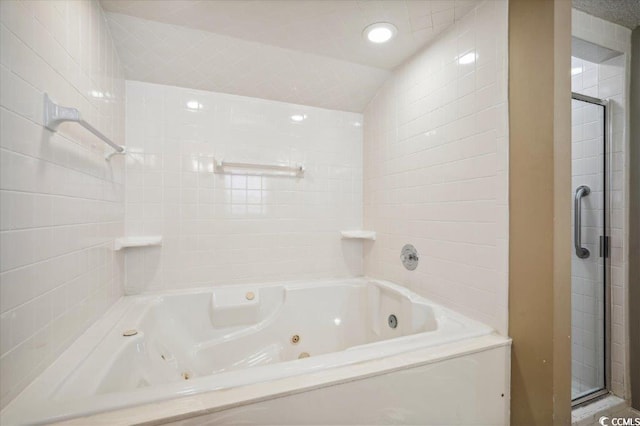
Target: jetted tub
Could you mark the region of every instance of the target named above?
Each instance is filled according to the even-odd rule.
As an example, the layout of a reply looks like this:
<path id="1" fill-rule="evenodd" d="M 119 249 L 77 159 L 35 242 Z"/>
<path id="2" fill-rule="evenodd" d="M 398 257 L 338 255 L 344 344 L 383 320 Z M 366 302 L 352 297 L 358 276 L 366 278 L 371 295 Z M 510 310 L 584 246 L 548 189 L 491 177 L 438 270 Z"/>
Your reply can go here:
<path id="1" fill-rule="evenodd" d="M 170 399 L 245 386 L 313 374 L 347 366 L 370 365 L 372 361 L 435 347 L 447 348 L 452 344 L 492 335 L 492 329 L 391 283 L 362 278 L 349 280 L 276 284 L 243 285 L 169 292 L 123 297 L 52 365 L 1 412 L 1 424 L 48 423 Z M 431 361 L 452 358 L 456 354 L 430 351 L 443 356 Z M 500 337 L 498 346 L 504 346 L 508 340 Z"/>

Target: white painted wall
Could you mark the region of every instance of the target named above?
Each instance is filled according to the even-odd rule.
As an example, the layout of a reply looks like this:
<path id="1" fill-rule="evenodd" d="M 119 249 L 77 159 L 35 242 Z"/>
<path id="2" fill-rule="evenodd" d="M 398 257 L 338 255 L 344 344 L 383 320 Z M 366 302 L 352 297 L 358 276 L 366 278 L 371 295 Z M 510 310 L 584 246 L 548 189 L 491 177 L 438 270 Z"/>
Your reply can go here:
<path id="1" fill-rule="evenodd" d="M 623 398 L 628 398 L 630 394 L 629 388 L 627 351 L 628 333 L 628 220 L 628 194 L 629 168 L 628 159 L 629 133 L 628 106 L 629 64 L 631 41 L 631 30 L 616 24 L 589 15 L 581 11 L 573 10 L 572 21 L 572 35 L 590 42 L 624 54 L 598 65 L 596 69 L 589 72 L 576 74 L 572 79 L 573 90 L 592 96 L 609 100 L 612 112 L 611 169 L 611 214 L 610 218 L 611 238 L 611 290 L 612 304 L 611 327 L 611 389 L 614 394 Z"/>
<path id="2" fill-rule="evenodd" d="M 0 408 L 4 406 L 53 360 L 122 294 L 123 276 L 123 256 L 112 253 L 112 241 L 124 230 L 124 164 L 121 158 L 105 163 L 104 153 L 110 151 L 103 143 L 76 125 L 64 124 L 56 134 L 42 127 L 44 93 L 48 92 L 60 104 L 77 107 L 89 122 L 120 143 L 124 143 L 124 81 L 121 67 L 98 1 L 46 1 L 24 2 L 4 0 L 0 2 L 0 105 L 0 292 Z"/>
<path id="3" fill-rule="evenodd" d="M 500 333 L 507 334 L 508 260 L 507 1 L 484 1 L 397 71 L 374 98 L 365 111 L 364 150 L 364 216 L 365 228 L 377 231 L 378 241 L 364 244 L 365 274 L 400 283 L 421 294 L 495 327 Z M 405 243 L 413 243 L 420 255 L 420 264 L 414 272 L 406 271 L 399 260 L 400 250 Z"/>
<path id="4" fill-rule="evenodd" d="M 163 236 L 163 247 L 130 249 L 126 253 L 127 288 L 129 292 L 265 281 L 357 276 L 362 274 L 362 243 L 340 239 L 340 230 L 362 228 L 362 115 L 231 95 L 137 82 L 127 81 L 127 135 L 130 153 L 127 158 L 126 235 L 158 234 Z M 274 164 L 304 164 L 306 170 L 304 178 L 227 175 L 213 174 L 214 158 L 229 161 Z M 307 117 L 298 123 L 290 118 L 297 113 Z M 189 109 L 188 102 L 193 102 L 197 109 Z"/>

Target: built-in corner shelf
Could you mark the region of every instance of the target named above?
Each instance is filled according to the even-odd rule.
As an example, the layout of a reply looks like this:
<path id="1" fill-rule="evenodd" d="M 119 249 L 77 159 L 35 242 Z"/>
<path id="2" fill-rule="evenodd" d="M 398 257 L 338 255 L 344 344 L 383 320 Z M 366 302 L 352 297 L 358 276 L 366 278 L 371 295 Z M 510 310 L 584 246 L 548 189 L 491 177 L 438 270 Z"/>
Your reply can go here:
<path id="1" fill-rule="evenodd" d="M 124 248 L 142 247 L 153 246 L 160 246 L 162 243 L 162 236 L 134 236 L 130 237 L 125 237 L 117 238 L 114 243 L 114 250 L 120 250 Z"/>
<path id="2" fill-rule="evenodd" d="M 376 231 L 358 230 L 354 230 L 352 231 L 341 231 L 342 239 L 353 239 L 372 240 L 376 240 Z"/>

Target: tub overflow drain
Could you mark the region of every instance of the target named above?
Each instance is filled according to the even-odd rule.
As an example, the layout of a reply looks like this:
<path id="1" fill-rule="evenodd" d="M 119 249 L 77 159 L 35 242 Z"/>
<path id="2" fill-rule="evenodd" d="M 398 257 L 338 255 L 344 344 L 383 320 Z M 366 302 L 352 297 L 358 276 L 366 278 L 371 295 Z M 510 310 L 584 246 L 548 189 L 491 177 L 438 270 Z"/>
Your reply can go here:
<path id="1" fill-rule="evenodd" d="M 388 324 L 390 328 L 395 329 L 397 326 L 398 325 L 397 318 L 394 314 L 390 314 L 388 318 Z"/>
<path id="2" fill-rule="evenodd" d="M 299 354 L 298 358 L 301 359 L 310 357 L 310 354 L 306 352 L 303 352 Z"/>
<path id="3" fill-rule="evenodd" d="M 291 337 L 291 343 L 293 344 L 297 344 L 300 340 L 300 336 L 296 334 Z"/>
<path id="4" fill-rule="evenodd" d="M 125 330 L 122 335 L 126 337 L 128 337 L 136 335 L 138 333 L 137 330 L 133 329 L 128 329 L 130 330 Z"/>

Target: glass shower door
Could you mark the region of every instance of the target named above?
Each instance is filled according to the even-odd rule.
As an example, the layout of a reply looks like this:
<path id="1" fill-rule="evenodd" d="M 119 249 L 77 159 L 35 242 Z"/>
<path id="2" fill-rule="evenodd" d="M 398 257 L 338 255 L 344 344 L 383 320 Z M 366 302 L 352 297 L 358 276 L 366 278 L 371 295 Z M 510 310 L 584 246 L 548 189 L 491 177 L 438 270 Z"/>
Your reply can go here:
<path id="1" fill-rule="evenodd" d="M 572 103 L 572 227 L 573 231 L 572 260 L 572 400 L 577 404 L 606 392 L 606 350 L 606 276 L 606 264 L 608 241 L 606 235 L 606 123 L 606 102 L 574 93 Z"/>

